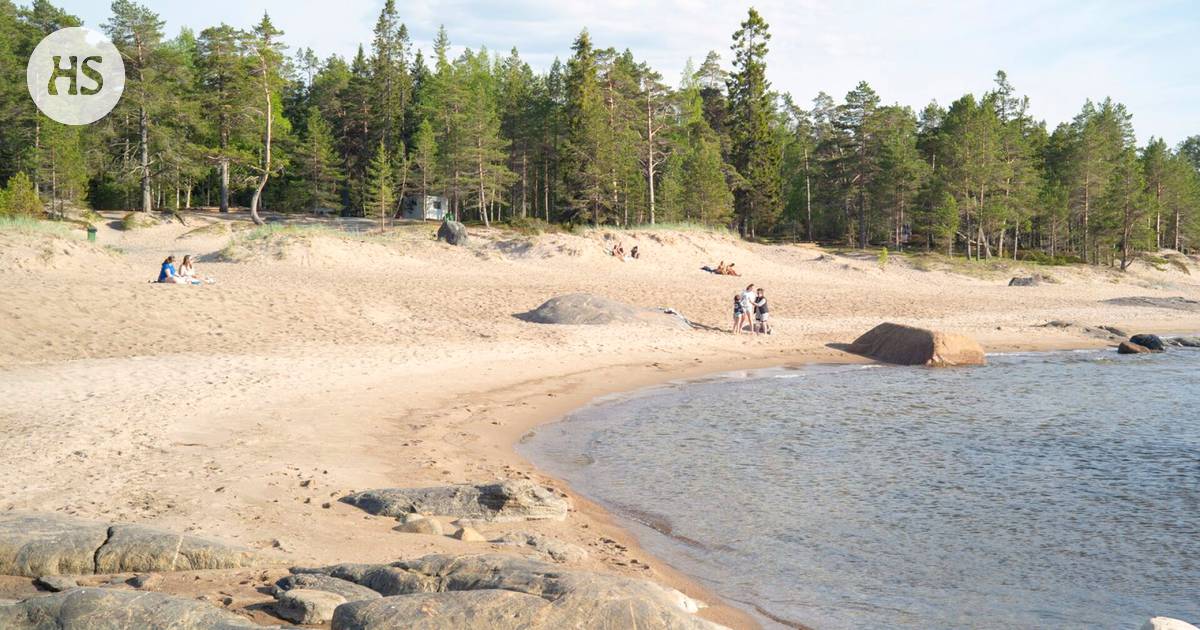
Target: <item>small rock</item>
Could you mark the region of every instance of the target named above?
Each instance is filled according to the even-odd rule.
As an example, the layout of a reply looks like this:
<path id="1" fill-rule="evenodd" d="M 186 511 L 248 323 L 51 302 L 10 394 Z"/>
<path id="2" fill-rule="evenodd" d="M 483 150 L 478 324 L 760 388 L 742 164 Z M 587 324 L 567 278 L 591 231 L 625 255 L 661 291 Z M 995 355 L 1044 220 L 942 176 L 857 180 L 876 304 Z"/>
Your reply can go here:
<path id="1" fill-rule="evenodd" d="M 1166 349 L 1162 340 L 1159 336 L 1150 334 L 1139 334 L 1131 337 L 1129 341 L 1133 343 L 1144 347 L 1155 352 L 1161 352 Z"/>
<path id="2" fill-rule="evenodd" d="M 350 581 L 320 574 L 299 574 L 287 576 L 276 581 L 271 590 L 272 595 L 278 599 L 284 593 L 291 590 L 310 590 L 330 592 L 341 596 L 348 602 L 381 598 L 380 593 Z"/>
<path id="3" fill-rule="evenodd" d="M 435 519 L 419 516 L 415 518 L 410 516 L 394 528 L 395 531 L 406 533 L 423 534 L 439 536 L 443 535 L 444 533 L 441 523 Z"/>
<path id="4" fill-rule="evenodd" d="M 339 606 L 346 603 L 346 598 L 339 594 L 327 591 L 303 589 L 294 589 L 282 592 L 275 606 L 276 613 L 281 617 L 290 621 L 302 624 L 323 624 L 332 619 L 335 609 Z"/>
<path id="5" fill-rule="evenodd" d="M 139 574 L 130 579 L 128 583 L 135 588 L 144 589 L 152 589 L 159 585 L 162 581 L 162 575 L 150 573 L 148 574 Z"/>
<path id="6" fill-rule="evenodd" d="M 1036 286 L 1040 284 L 1040 279 L 1037 277 L 1015 277 L 1010 280 L 1008 287 L 1023 287 Z"/>
<path id="7" fill-rule="evenodd" d="M 51 592 L 59 592 L 68 590 L 79 587 L 76 580 L 70 577 L 55 575 L 39 576 L 35 581 L 35 585 Z"/>
<path id="8" fill-rule="evenodd" d="M 487 542 L 486 538 L 473 528 L 467 527 L 462 527 L 454 533 L 453 537 L 464 542 Z"/>

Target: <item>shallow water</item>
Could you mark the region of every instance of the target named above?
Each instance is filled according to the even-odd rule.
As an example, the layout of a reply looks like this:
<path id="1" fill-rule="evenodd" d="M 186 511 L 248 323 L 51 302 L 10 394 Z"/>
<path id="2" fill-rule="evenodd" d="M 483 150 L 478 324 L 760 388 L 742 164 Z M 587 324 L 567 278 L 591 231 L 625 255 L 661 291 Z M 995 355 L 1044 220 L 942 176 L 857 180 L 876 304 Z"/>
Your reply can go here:
<path id="1" fill-rule="evenodd" d="M 993 356 L 984 368 L 944 370 L 865 366 L 820 366 L 762 371 L 657 388 L 587 407 L 558 424 L 542 428 L 520 447 L 534 461 L 629 520 L 648 550 L 711 586 L 718 593 L 774 620 L 818 628 L 1136 628 L 1153 614 L 1200 621 L 1200 351 L 1176 350 L 1160 355 L 1121 357 L 1108 351 Z"/>

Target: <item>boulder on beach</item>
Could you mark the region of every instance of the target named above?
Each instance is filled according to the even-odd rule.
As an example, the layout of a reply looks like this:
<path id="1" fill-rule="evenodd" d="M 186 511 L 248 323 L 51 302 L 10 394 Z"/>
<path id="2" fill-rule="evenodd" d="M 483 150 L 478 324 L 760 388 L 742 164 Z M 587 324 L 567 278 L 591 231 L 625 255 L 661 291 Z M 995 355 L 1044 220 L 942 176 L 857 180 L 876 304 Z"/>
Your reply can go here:
<path id="1" fill-rule="evenodd" d="M 298 589 L 291 589 L 280 594 L 275 605 L 275 611 L 279 617 L 296 623 L 308 625 L 322 624 L 328 622 L 333 616 L 336 609 L 347 602 L 346 598 L 334 592 L 320 590 Z"/>
<path id="2" fill-rule="evenodd" d="M 341 605 L 335 613 L 332 626 L 335 630 L 348 629 L 486 627 L 509 628 L 578 628 L 711 629 L 719 627 L 693 615 L 701 605 L 679 592 L 642 579 L 565 569 L 558 565 L 508 555 L 485 554 L 464 556 L 436 555 L 384 565 L 339 565 L 309 569 L 293 568 L 296 573 L 318 573 L 355 581 L 384 594 L 384 599 Z M 461 620 L 476 618 L 483 622 L 462 624 Z"/>
<path id="3" fill-rule="evenodd" d="M 1200 300 L 1194 300 L 1180 296 L 1163 298 L 1159 297 L 1138 296 L 1134 297 L 1125 297 L 1103 300 L 1103 303 L 1113 305 L 1139 307 L 1146 307 L 1194 312 L 1200 312 Z"/>
<path id="4" fill-rule="evenodd" d="M 1030 277 L 1015 277 L 1011 279 L 1008 286 L 1013 287 L 1023 287 L 1038 286 L 1040 283 L 1040 279 L 1034 275 Z"/>
<path id="5" fill-rule="evenodd" d="M 107 573 L 239 568 L 257 565 L 261 560 L 254 552 L 235 545 L 165 531 L 140 525 L 95 523 L 52 514 L 11 513 L 0 515 L 0 575 L 36 577 L 54 575 L 79 575 Z"/>
<path id="6" fill-rule="evenodd" d="M 1179 337 L 1166 340 L 1172 345 L 1191 348 L 1200 348 L 1200 337 Z"/>
<path id="7" fill-rule="evenodd" d="M 450 244 L 456 246 L 465 245 L 468 239 L 468 234 L 465 226 L 460 222 L 449 220 L 444 220 L 437 233 L 437 238 Z"/>
<path id="8" fill-rule="evenodd" d="M 562 325 L 647 324 L 690 331 L 692 327 L 686 319 L 673 312 L 640 308 L 601 296 L 580 293 L 554 297 L 535 309 L 526 313 L 518 314 L 518 318 L 532 323 Z"/>
<path id="9" fill-rule="evenodd" d="M 350 581 L 319 574 L 293 574 L 278 580 L 272 588 L 272 594 L 277 598 L 281 597 L 285 592 L 298 589 L 323 591 L 337 594 L 349 602 L 362 600 L 377 599 L 381 597 L 378 592 Z"/>
<path id="10" fill-rule="evenodd" d="M 921 365 L 933 367 L 977 366 L 986 364 L 986 357 L 983 349 L 977 341 L 963 335 L 929 330 L 892 323 L 884 323 L 862 335 L 847 348 L 849 352 L 887 363 L 903 365 Z"/>
<path id="11" fill-rule="evenodd" d="M 0 628 L 7 630 L 45 630 L 50 628 L 74 630 L 114 630 L 126 628 L 158 628 L 176 630 L 236 630 L 265 628 L 247 619 L 204 602 L 152 592 L 95 588 L 79 588 L 52 595 L 34 597 L 15 604 L 0 607 Z"/>
<path id="12" fill-rule="evenodd" d="M 1160 352 L 1165 351 L 1165 345 L 1163 341 L 1159 336 L 1151 334 L 1139 334 L 1132 336 L 1129 340 L 1130 342 L 1146 348 L 1154 352 Z"/>
<path id="13" fill-rule="evenodd" d="M 1130 341 L 1123 341 L 1118 347 L 1118 354 L 1146 354 L 1154 352 L 1148 348 L 1139 344 L 1134 343 Z"/>
<path id="14" fill-rule="evenodd" d="M 371 490 L 344 496 L 340 500 L 375 515 L 396 517 L 412 513 L 438 515 L 466 519 L 501 522 L 548 519 L 564 520 L 570 503 L 551 489 L 528 480 L 508 480 L 496 483 L 479 485 L 454 485 L 424 488 L 400 488 Z"/>

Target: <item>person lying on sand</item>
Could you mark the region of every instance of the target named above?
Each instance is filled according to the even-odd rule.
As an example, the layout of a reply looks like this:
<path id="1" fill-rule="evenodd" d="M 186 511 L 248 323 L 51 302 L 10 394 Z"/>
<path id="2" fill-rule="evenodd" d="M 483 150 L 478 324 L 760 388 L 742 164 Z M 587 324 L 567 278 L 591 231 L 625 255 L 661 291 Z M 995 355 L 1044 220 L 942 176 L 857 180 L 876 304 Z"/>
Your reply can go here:
<path id="1" fill-rule="evenodd" d="M 616 244 L 611 252 L 613 257 L 624 259 L 625 253 L 622 243 Z"/>
<path id="2" fill-rule="evenodd" d="M 758 288 L 754 303 L 754 309 L 756 325 L 761 332 L 767 334 L 771 334 L 771 327 L 769 321 L 769 309 L 767 299 L 763 288 Z"/>
<path id="3" fill-rule="evenodd" d="M 727 275 L 728 269 L 724 261 L 721 261 L 717 267 L 714 273 L 718 275 Z"/>

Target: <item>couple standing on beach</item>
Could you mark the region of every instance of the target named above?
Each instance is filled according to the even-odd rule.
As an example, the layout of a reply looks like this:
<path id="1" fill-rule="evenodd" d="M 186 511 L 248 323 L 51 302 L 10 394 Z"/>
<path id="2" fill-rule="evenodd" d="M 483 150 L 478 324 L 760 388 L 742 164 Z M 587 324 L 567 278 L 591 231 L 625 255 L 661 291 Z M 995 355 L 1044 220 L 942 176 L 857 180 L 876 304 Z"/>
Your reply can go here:
<path id="1" fill-rule="evenodd" d="M 751 284 L 743 291 L 734 295 L 734 334 L 741 334 L 748 323 L 753 334 L 763 333 L 771 334 L 768 303 L 763 288 L 755 289 L 755 285 Z"/>

